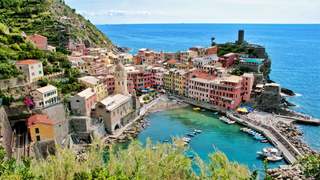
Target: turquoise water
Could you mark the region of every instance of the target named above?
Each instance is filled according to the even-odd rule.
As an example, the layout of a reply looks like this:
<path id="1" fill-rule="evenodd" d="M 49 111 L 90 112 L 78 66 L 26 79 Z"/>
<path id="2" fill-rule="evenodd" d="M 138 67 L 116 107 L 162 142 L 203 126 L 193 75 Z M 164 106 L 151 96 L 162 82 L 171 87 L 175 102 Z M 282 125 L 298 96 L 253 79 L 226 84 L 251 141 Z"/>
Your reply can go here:
<path id="1" fill-rule="evenodd" d="M 206 47 L 210 45 L 211 37 L 215 37 L 215 43 L 234 42 L 237 38 L 239 29 L 244 29 L 244 38 L 247 42 L 264 46 L 272 61 L 272 70 L 270 74 L 270 78 L 283 87 L 291 89 L 298 95 L 289 99 L 289 101 L 297 105 L 293 110 L 301 112 L 320 118 L 320 32 L 320 24 L 126 24 L 124 25 L 97 25 L 97 27 L 111 39 L 117 45 L 128 47 L 133 49 L 131 53 L 137 53 L 140 48 L 149 48 L 158 51 L 174 52 L 179 51 L 186 50 L 193 46 L 201 45 Z M 304 133 L 302 139 L 315 150 L 320 151 L 320 146 L 319 142 L 320 136 L 320 126 L 311 126 L 301 125 L 301 129 Z"/>
<path id="2" fill-rule="evenodd" d="M 182 137 L 183 136 L 187 137 L 186 133 L 194 128 L 202 130 L 202 133 L 190 138 L 191 138 L 190 146 L 190 150 L 198 154 L 203 160 L 208 161 L 208 154 L 213 153 L 214 151 L 214 147 L 226 154 L 230 161 L 235 161 L 248 166 L 251 171 L 256 169 L 263 170 L 263 159 L 258 159 L 256 152 L 265 147 L 273 147 L 268 143 L 261 143 L 253 138 L 252 136 L 239 130 L 244 126 L 241 126 L 237 124 L 229 125 L 218 119 L 218 115 L 216 115 L 211 111 L 202 112 L 193 110 L 194 106 L 190 106 L 178 109 L 156 112 L 150 114 L 150 118 L 151 126 L 150 126 L 139 134 L 136 139 L 145 144 L 147 138 L 149 138 L 153 141 L 157 141 L 164 143 L 161 139 L 166 138 L 171 142 L 170 135 Z M 269 168 L 274 168 L 286 164 L 283 160 L 282 161 L 269 163 Z M 129 144 L 127 143 L 123 144 L 118 144 L 124 148 Z"/>

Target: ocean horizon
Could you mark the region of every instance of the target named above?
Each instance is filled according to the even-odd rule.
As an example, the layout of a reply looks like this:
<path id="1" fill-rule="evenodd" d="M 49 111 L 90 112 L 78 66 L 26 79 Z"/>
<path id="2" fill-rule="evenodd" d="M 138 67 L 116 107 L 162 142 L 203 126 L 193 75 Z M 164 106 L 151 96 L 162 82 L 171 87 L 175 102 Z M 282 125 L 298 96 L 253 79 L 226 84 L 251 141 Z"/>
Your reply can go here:
<path id="1" fill-rule="evenodd" d="M 210 46 L 211 41 L 211 37 L 215 37 L 215 42 L 218 44 L 229 42 L 235 42 L 238 38 L 238 30 L 244 30 L 244 40 L 251 44 L 256 44 L 264 46 L 272 62 L 271 68 L 270 79 L 281 85 L 281 87 L 290 89 L 298 95 L 288 98 L 288 101 L 298 106 L 289 108 L 292 110 L 312 116 L 320 119 L 320 32 L 320 24 L 247 24 L 195 23 L 172 23 L 160 24 L 124 24 L 102 25 L 96 25 L 114 44 L 133 49 L 127 53 L 136 54 L 140 48 L 148 48 L 157 51 L 174 52 L 187 50 L 191 47 L 200 45 L 206 47 Z M 320 137 L 320 126 L 303 125 L 299 124 L 299 130 L 304 132 L 302 139 L 310 146 L 320 152 L 320 144 L 318 140 Z"/>

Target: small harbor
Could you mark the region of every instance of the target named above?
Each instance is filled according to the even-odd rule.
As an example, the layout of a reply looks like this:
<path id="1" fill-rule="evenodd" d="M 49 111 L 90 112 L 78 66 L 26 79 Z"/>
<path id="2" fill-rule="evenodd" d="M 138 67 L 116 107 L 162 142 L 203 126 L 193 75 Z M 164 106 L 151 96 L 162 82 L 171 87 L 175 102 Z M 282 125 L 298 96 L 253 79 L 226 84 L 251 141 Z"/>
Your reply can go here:
<path id="1" fill-rule="evenodd" d="M 170 135 L 177 137 L 177 136 L 190 138 L 188 154 L 192 155 L 193 152 L 199 155 L 203 160 L 208 161 L 208 154 L 213 153 L 215 148 L 216 148 L 225 153 L 230 161 L 236 161 L 242 164 L 248 165 L 250 170 L 263 169 L 263 159 L 256 153 L 265 147 L 272 148 L 274 147 L 268 143 L 262 143 L 256 140 L 246 133 L 244 133 L 239 129 L 245 127 L 236 123 L 229 125 L 217 118 L 223 114 L 215 114 L 215 112 L 207 110 L 208 111 L 193 110 L 194 106 L 189 106 L 177 109 L 155 112 L 149 114 L 150 122 L 150 126 L 137 135 L 136 139 L 145 144 L 147 138 L 149 138 L 153 141 L 157 141 L 160 143 L 172 143 Z M 287 165 L 286 161 L 282 160 L 281 161 L 268 163 L 269 168 L 277 168 L 281 165 Z M 193 132 L 197 129 L 202 131 L 193 136 L 188 136 L 187 132 Z M 118 144 L 117 146 L 124 148 L 131 142 Z"/>

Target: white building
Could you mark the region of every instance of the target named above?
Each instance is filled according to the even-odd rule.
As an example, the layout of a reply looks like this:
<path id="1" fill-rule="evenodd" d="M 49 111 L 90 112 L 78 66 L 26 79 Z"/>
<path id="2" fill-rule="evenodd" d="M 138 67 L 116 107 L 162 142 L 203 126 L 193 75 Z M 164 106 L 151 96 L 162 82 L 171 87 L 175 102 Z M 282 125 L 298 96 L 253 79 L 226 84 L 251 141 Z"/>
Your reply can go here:
<path id="1" fill-rule="evenodd" d="M 44 75 L 43 72 L 43 68 L 42 61 L 30 60 L 25 60 L 20 62 L 15 64 L 15 65 L 19 71 L 20 71 L 27 77 L 27 81 L 30 82 L 34 81 L 34 80 L 38 79 Z"/>

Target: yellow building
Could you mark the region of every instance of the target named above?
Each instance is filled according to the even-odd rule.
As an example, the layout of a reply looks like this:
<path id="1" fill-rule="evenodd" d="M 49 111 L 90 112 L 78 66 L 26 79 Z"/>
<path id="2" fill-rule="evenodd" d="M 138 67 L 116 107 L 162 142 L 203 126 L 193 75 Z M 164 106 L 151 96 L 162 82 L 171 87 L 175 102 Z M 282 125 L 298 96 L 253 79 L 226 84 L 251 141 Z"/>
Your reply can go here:
<path id="1" fill-rule="evenodd" d="M 173 68 L 168 71 L 164 72 L 164 88 L 168 90 L 173 91 L 175 87 L 174 84 L 174 79 L 175 73 L 174 73 L 177 69 L 175 68 Z"/>
<path id="2" fill-rule="evenodd" d="M 178 93 L 180 95 L 184 94 L 183 93 L 183 76 L 187 73 L 183 70 L 178 70 L 174 72 L 174 93 Z"/>
<path id="3" fill-rule="evenodd" d="M 37 115 L 32 116 L 29 118 L 28 119 L 28 131 L 30 135 L 31 139 L 31 141 L 39 141 L 43 140 L 54 139 L 53 125 L 53 121 L 51 120 L 46 119 L 46 116 L 37 114 Z"/>
<path id="4" fill-rule="evenodd" d="M 107 97 L 108 93 L 107 90 L 106 85 L 99 80 L 99 79 L 92 76 L 86 76 L 84 77 L 78 78 L 78 81 L 86 85 L 86 87 L 90 87 L 95 89 L 97 94 L 97 101 L 100 101 Z"/>
<path id="5" fill-rule="evenodd" d="M 86 64 L 82 64 L 82 65 L 77 66 L 77 68 L 80 72 L 85 73 L 91 74 L 92 73 L 91 66 Z"/>
<path id="6" fill-rule="evenodd" d="M 186 50 L 188 51 L 182 51 L 181 54 L 183 62 L 189 62 L 187 61 L 191 60 L 198 55 L 198 52 L 196 51 Z"/>
<path id="7" fill-rule="evenodd" d="M 191 64 L 187 63 L 175 63 L 176 66 L 179 70 L 183 70 L 188 71 L 188 70 L 193 68 L 193 66 Z"/>

